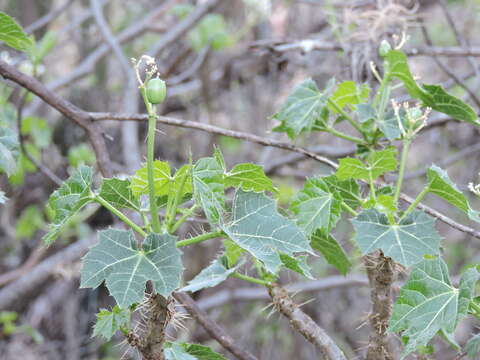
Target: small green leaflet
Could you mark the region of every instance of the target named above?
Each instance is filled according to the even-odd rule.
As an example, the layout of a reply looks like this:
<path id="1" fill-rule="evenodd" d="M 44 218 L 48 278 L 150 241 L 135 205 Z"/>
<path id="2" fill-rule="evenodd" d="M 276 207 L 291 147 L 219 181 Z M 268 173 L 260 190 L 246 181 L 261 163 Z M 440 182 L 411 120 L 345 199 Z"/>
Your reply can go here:
<path id="1" fill-rule="evenodd" d="M 428 186 L 428 191 L 444 199 L 464 212 L 473 220 L 480 222 L 480 218 L 478 212 L 474 210 L 472 210 L 466 197 L 457 187 L 448 176 L 447 172 L 435 165 L 433 165 L 427 170 Z"/>
<path id="2" fill-rule="evenodd" d="M 166 360 L 227 360 L 226 358 L 210 349 L 209 347 L 203 345 L 195 344 L 181 343 L 183 344 L 173 343 L 166 343 L 165 348 L 165 352 Z"/>
<path id="3" fill-rule="evenodd" d="M 114 206 L 118 208 L 129 208 L 135 210 L 139 210 L 139 203 L 138 199 L 134 197 L 130 184 L 129 180 L 124 180 L 116 178 L 112 178 L 110 179 L 104 179 L 100 191 L 99 196 L 106 200 Z"/>
<path id="4" fill-rule="evenodd" d="M 12 175 L 15 171 L 17 167 L 17 162 L 19 157 L 20 151 L 17 134 L 12 130 L 8 128 L 4 127 L 0 127 L 0 171 L 5 172 L 8 176 Z"/>
<path id="5" fill-rule="evenodd" d="M 449 94 L 439 85 L 430 85 L 424 84 L 422 87 L 424 91 L 428 96 L 421 99 L 427 107 L 428 106 L 437 111 L 448 115 L 455 119 L 461 120 L 480 126 L 480 122 L 477 117 L 477 115 L 473 108 L 459 99 Z"/>
<path id="6" fill-rule="evenodd" d="M 341 210 L 341 202 L 342 200 L 337 192 L 329 192 L 329 190 L 321 180 L 317 178 L 311 178 L 306 181 L 302 190 L 297 195 L 290 206 L 291 210 L 296 216 L 297 225 L 305 231 L 308 236 L 318 229 L 323 228 L 330 230 L 334 227 L 340 218 Z"/>
<path id="7" fill-rule="evenodd" d="M 328 188 L 328 191 L 332 193 L 337 192 L 341 197 L 343 202 L 347 205 L 353 209 L 357 208 L 361 204 L 362 200 L 360 196 L 359 186 L 357 182 L 353 179 L 349 179 L 341 181 L 336 175 L 330 175 L 325 177 L 315 178 L 324 184 L 326 189 Z"/>
<path id="8" fill-rule="evenodd" d="M 195 202 L 201 206 L 207 218 L 211 224 L 217 224 L 224 212 L 225 207 L 224 180 L 224 176 L 225 170 L 223 160 L 217 151 L 215 157 L 202 158 L 198 160 L 193 169 L 193 191 Z"/>
<path id="9" fill-rule="evenodd" d="M 92 178 L 93 180 L 92 168 L 85 166 L 80 166 L 74 174 L 61 185 L 59 189 L 52 193 L 49 199 L 48 204 L 49 209 L 54 213 L 53 222 L 49 225 L 49 229 L 42 239 L 47 245 L 51 244 L 58 236 L 63 225 L 76 214 L 83 207 L 88 203 L 93 201 L 91 190 Z"/>
<path id="10" fill-rule="evenodd" d="M 313 130 L 316 123 L 321 117 L 331 93 L 332 81 L 327 86 L 327 90 L 320 92 L 313 80 L 309 78 L 297 86 L 287 98 L 285 103 L 279 113 L 275 114 L 273 118 L 281 122 L 273 131 L 286 132 L 291 139 L 295 139 L 301 132 L 309 132 Z"/>
<path id="11" fill-rule="evenodd" d="M 154 183 L 155 195 L 157 196 L 168 195 L 169 185 L 170 181 L 174 179 L 171 176 L 171 172 L 169 163 L 163 161 L 155 160 L 153 163 L 153 171 Z M 132 176 L 131 183 L 131 187 L 133 195 L 137 197 L 142 194 L 148 194 L 149 189 L 148 184 L 148 175 L 147 166 L 145 165 L 140 169 Z"/>
<path id="12" fill-rule="evenodd" d="M 103 309 L 97 314 L 97 319 L 94 328 L 93 332 L 93 336 L 102 336 L 105 340 L 109 341 L 113 336 L 120 328 L 129 324 L 130 318 L 130 311 L 126 309 L 122 309 L 116 304 L 111 311 Z"/>
<path id="13" fill-rule="evenodd" d="M 302 255 L 295 257 L 284 254 L 280 254 L 280 258 L 282 262 L 283 266 L 295 272 L 308 278 L 313 280 L 314 278 L 311 272 L 310 267 L 307 262 L 307 256 Z"/>
<path id="14" fill-rule="evenodd" d="M 199 274 L 189 281 L 188 285 L 182 288 L 181 291 L 188 291 L 195 292 L 204 288 L 213 287 L 219 284 L 227 279 L 238 267 L 238 265 L 231 268 L 227 268 L 222 262 L 222 258 L 218 258 L 213 261 L 210 265 L 202 270 Z"/>
<path id="15" fill-rule="evenodd" d="M 440 331 L 446 334 L 448 338 L 453 339 L 452 335 L 459 320 L 466 315 L 466 309 L 473 297 L 474 287 L 479 275 L 476 269 L 470 268 L 463 273 L 459 289 L 453 287 L 449 278 L 447 266 L 442 259 L 437 257 L 423 260 L 414 266 L 408 280 L 401 289 L 399 297 L 394 305 L 389 327 L 389 332 L 402 332 L 402 335 L 407 341 L 402 359 L 421 346 L 426 346 L 431 339 Z"/>
<path id="16" fill-rule="evenodd" d="M 475 335 L 470 338 L 465 346 L 465 351 L 467 354 L 469 358 L 473 360 L 478 359 L 478 357 L 477 357 L 480 352 L 480 333 Z"/>
<path id="17" fill-rule="evenodd" d="M 34 45 L 34 41 L 24 32 L 22 28 L 14 19 L 3 12 L 0 12 L 0 41 L 13 48 L 18 50 L 27 52 L 32 49 Z"/>
<path id="18" fill-rule="evenodd" d="M 319 252 L 324 256 L 328 263 L 335 267 L 342 275 L 346 275 L 349 271 L 352 265 L 347 255 L 344 250 L 338 242 L 333 236 L 323 229 L 315 232 L 311 237 L 311 245 L 313 249 Z"/>
<path id="19" fill-rule="evenodd" d="M 361 250 L 363 255 L 365 255 L 379 249 L 387 256 L 406 267 L 408 267 L 422 260 L 424 255 L 438 255 L 441 239 L 434 226 L 435 220 L 423 212 L 416 209 L 398 224 L 392 226 L 385 215 L 380 213 L 375 209 L 369 209 L 361 213 L 355 218 L 351 220 L 355 230 L 355 239 Z"/>
<path id="20" fill-rule="evenodd" d="M 425 106 L 430 107 L 435 110 L 451 116 L 456 119 L 468 122 L 478 126 L 480 125 L 475 112 L 470 106 L 459 99 L 447 93 L 441 86 L 435 85 L 429 85 L 425 84 L 419 87 L 412 75 L 409 69 L 406 55 L 402 52 L 398 50 L 390 50 L 385 58 L 387 71 L 387 77 L 395 77 L 402 81 L 408 92 L 413 98 L 421 100 Z"/>
<path id="21" fill-rule="evenodd" d="M 225 252 L 224 256 L 226 259 L 227 263 L 227 267 L 230 268 L 236 265 L 245 251 L 245 250 L 229 239 L 224 239 L 223 244 L 225 248 Z"/>
<path id="22" fill-rule="evenodd" d="M 387 77 L 394 77 L 401 80 L 411 97 L 418 99 L 421 99 L 423 95 L 422 89 L 418 86 L 413 76 L 410 71 L 407 58 L 405 54 L 401 51 L 397 50 L 390 50 L 385 57 Z"/>
<path id="23" fill-rule="evenodd" d="M 394 147 L 389 147 L 381 151 L 373 151 L 368 155 L 366 164 L 355 158 L 344 158 L 339 160 L 339 167 L 335 175 L 341 180 L 352 179 L 360 179 L 369 181 L 371 177 L 373 181 L 379 177 L 379 176 L 388 172 L 396 170 L 397 166 L 397 162 L 396 158 L 397 154 L 397 149 Z"/>
<path id="24" fill-rule="evenodd" d="M 273 186 L 272 180 L 268 178 L 265 174 L 262 166 L 248 163 L 240 164 L 233 167 L 233 169 L 225 174 L 225 187 L 238 187 L 246 191 L 252 191 L 259 192 L 266 191 L 275 192 L 279 191 Z"/>
<path id="25" fill-rule="evenodd" d="M 99 232 L 99 243 L 90 249 L 86 256 L 82 258 L 81 283 L 81 288 L 96 288 L 105 280 L 110 293 L 121 308 L 126 308 L 133 304 L 141 301 L 144 296 L 146 281 L 152 281 L 156 292 L 167 298 L 179 286 L 183 270 L 181 259 L 181 253 L 176 246 L 176 237 L 166 234 L 149 234 L 144 240 L 142 249 L 137 249 L 136 242 L 133 232 L 115 229 L 110 229 Z"/>
<path id="26" fill-rule="evenodd" d="M 227 224 L 222 224 L 222 228 L 229 237 L 238 245 L 249 252 L 256 258 L 262 261 L 269 272 L 276 273 L 279 268 L 282 264 L 280 257 L 282 253 L 292 256 L 298 252 L 308 252 L 314 254 L 304 233 L 290 220 L 280 215 L 276 209 L 276 204 L 274 200 L 267 197 L 262 193 L 246 192 L 240 189 L 236 192 L 233 204 L 231 222 Z"/>
<path id="27" fill-rule="evenodd" d="M 337 88 L 331 97 L 330 100 L 335 103 L 338 107 L 343 108 L 347 105 L 356 105 L 364 102 L 368 100 L 370 90 L 367 84 L 364 84 L 359 86 L 353 81 L 344 81 L 337 86 Z M 335 107 L 330 107 L 330 111 L 336 112 Z"/>

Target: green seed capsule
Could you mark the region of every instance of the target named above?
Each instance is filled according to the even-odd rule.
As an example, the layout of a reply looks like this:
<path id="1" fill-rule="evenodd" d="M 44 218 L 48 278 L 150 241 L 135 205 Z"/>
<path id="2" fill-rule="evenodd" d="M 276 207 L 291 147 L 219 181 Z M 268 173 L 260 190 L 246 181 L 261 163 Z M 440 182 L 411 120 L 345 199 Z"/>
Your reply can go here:
<path id="1" fill-rule="evenodd" d="M 147 97 L 148 101 L 152 104 L 159 104 L 163 102 L 166 97 L 166 85 L 164 81 L 159 78 L 156 78 L 149 80 L 147 86 Z"/>

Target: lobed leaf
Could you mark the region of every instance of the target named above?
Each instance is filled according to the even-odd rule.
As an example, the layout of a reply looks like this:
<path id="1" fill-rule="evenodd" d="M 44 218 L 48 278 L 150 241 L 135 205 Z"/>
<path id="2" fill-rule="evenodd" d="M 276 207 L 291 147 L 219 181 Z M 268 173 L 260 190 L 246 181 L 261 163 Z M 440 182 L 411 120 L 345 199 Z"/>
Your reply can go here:
<path id="1" fill-rule="evenodd" d="M 405 349 L 402 359 L 419 347 L 426 346 L 439 330 L 453 340 L 452 334 L 458 322 L 466 313 L 464 304 L 471 301 L 474 286 L 478 278 L 478 272 L 473 268 L 468 270 L 463 274 L 460 289 L 453 287 L 449 278 L 447 266 L 441 258 L 437 257 L 423 260 L 414 266 L 406 284 L 401 288 L 400 295 L 394 305 L 389 327 L 389 332 L 402 332 L 402 336 L 406 341 Z"/>
<path id="2" fill-rule="evenodd" d="M 330 230 L 334 227 L 340 218 L 341 210 L 341 199 L 337 192 L 328 191 L 329 189 L 319 178 L 311 178 L 306 181 L 302 190 L 297 195 L 293 201 L 290 208 L 296 216 L 296 223 L 301 228 L 309 235 L 319 229 L 323 228 Z"/>
<path id="3" fill-rule="evenodd" d="M 169 185 L 172 180 L 173 182 L 173 177 L 171 177 L 171 172 L 169 163 L 164 161 L 155 160 L 153 163 L 153 167 L 154 187 L 156 196 L 168 195 L 169 191 Z M 135 174 L 132 176 L 131 183 L 131 189 L 134 196 L 137 197 L 143 194 L 148 194 L 149 190 L 148 179 L 148 172 L 147 167 L 145 164 L 141 169 L 137 170 Z"/>
<path id="4" fill-rule="evenodd" d="M 126 179 L 124 180 L 116 178 L 109 179 L 104 179 L 102 183 L 99 195 L 114 206 L 118 208 L 129 208 L 134 210 L 138 210 L 140 205 L 138 199 L 133 194 L 130 181 Z"/>
<path id="5" fill-rule="evenodd" d="M 297 86 L 287 98 L 285 103 L 279 112 L 272 117 L 280 122 L 280 125 L 273 129 L 275 131 L 286 132 L 291 139 L 296 138 L 300 133 L 312 131 L 318 120 L 322 117 L 322 113 L 326 108 L 328 100 L 331 94 L 330 88 L 333 86 L 333 82 L 329 84 L 326 91 L 320 92 L 313 80 L 309 78 Z"/>
<path id="6" fill-rule="evenodd" d="M 480 354 L 480 333 L 475 335 L 474 335 L 470 338 L 465 346 L 465 353 L 466 351 L 468 357 L 473 360 L 478 359 L 478 355 Z"/>
<path id="7" fill-rule="evenodd" d="M 11 17 L 3 12 L 0 12 L 0 41 L 4 42 L 7 45 L 17 50 L 27 52 L 33 48 L 34 42 L 31 37 L 26 34 L 21 26 Z"/>
<path id="8" fill-rule="evenodd" d="M 351 221 L 355 230 L 355 239 L 363 255 L 368 254 L 376 250 L 381 250 L 387 256 L 406 267 L 408 267 L 421 261 L 425 255 L 437 255 L 439 252 L 441 238 L 434 226 L 434 219 L 421 211 L 415 210 L 405 218 L 398 224 L 391 225 L 386 216 L 375 209 L 369 209 L 361 213 Z"/>
<path id="9" fill-rule="evenodd" d="M 149 234 L 144 240 L 142 249 L 137 249 L 135 237 L 132 230 L 127 231 L 114 229 L 99 231 L 99 243 L 90 249 L 86 256 L 82 258 L 81 287 L 97 288 L 104 280 L 110 293 L 120 307 L 125 308 L 142 300 L 144 296 L 146 281 L 152 281 L 155 291 L 165 297 L 169 296 L 179 286 L 183 269 L 181 258 L 181 253 L 176 246 L 176 238 L 168 234 Z"/>
<path id="10" fill-rule="evenodd" d="M 58 236 L 64 224 L 70 219 L 77 214 L 79 210 L 89 203 L 93 201 L 91 190 L 91 186 L 93 178 L 92 168 L 85 166 L 80 166 L 75 173 L 60 186 L 49 198 L 48 205 L 53 214 L 53 222 L 49 225 L 49 229 L 42 239 L 47 245 L 52 243 Z"/>
<path id="11" fill-rule="evenodd" d="M 333 94 L 330 99 L 334 103 L 341 108 L 343 108 L 348 105 L 352 106 L 355 105 L 360 104 L 368 100 L 370 90 L 368 84 L 363 84 L 359 86 L 353 81 L 344 81 L 337 86 L 337 88 Z M 329 107 L 331 111 L 336 112 L 336 111 L 333 107 Z"/>
<path id="12" fill-rule="evenodd" d="M 319 230 L 312 234 L 311 239 L 311 245 L 313 249 L 319 252 L 324 256 L 328 263 L 335 267 L 342 275 L 346 275 L 349 271 L 352 265 L 349 259 L 347 254 L 338 242 L 330 233 L 323 229 L 324 230 Z"/>
<path id="13" fill-rule="evenodd" d="M 240 188 L 246 191 L 251 191 L 260 192 L 264 191 L 277 192 L 278 190 L 274 187 L 271 179 L 266 176 L 262 166 L 248 163 L 235 165 L 232 170 L 225 175 L 225 187 L 235 187 Z"/>
<path id="14" fill-rule="evenodd" d="M 112 338 L 114 334 L 124 326 L 129 324 L 130 318 L 130 311 L 126 309 L 122 309 L 115 304 L 111 312 L 105 309 L 101 309 L 101 310 L 97 315 L 96 323 L 95 323 L 93 331 L 93 336 L 101 336 L 108 341 Z"/>
<path id="15" fill-rule="evenodd" d="M 165 354 L 166 360 L 226 360 L 226 358 L 219 354 L 215 352 L 210 348 L 206 346 L 197 344 L 181 343 L 166 343 L 165 348 Z"/>
<path id="16" fill-rule="evenodd" d="M 221 225 L 226 234 L 238 245 L 252 254 L 254 257 L 263 262 L 267 270 L 272 273 L 276 273 L 282 263 L 280 258 L 280 254 L 286 254 L 292 256 L 298 252 L 307 252 L 312 253 L 312 250 L 305 235 L 291 220 L 284 217 L 279 214 L 276 209 L 276 204 L 274 200 L 267 197 L 263 193 L 246 192 L 240 189 L 235 194 L 232 209 L 232 218 L 230 223 Z"/>
<path id="17" fill-rule="evenodd" d="M 360 179 L 369 181 L 371 177 L 373 181 L 385 173 L 396 170 L 397 166 L 397 159 L 396 161 L 397 151 L 395 147 L 389 147 L 381 151 L 372 151 L 367 158 L 366 164 L 355 158 L 344 158 L 339 160 L 339 167 L 335 175 L 341 180 L 354 179 Z"/>

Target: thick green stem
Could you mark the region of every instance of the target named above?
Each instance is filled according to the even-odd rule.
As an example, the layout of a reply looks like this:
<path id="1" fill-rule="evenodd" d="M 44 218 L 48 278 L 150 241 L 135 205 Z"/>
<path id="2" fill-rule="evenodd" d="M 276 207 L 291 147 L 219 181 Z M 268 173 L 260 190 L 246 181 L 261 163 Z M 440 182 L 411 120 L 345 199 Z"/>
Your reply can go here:
<path id="1" fill-rule="evenodd" d="M 401 219 L 405 218 L 406 216 L 412 212 L 423 199 L 430 189 L 429 186 L 427 186 L 421 191 L 403 214 Z"/>
<path id="2" fill-rule="evenodd" d="M 171 227 L 170 232 L 171 233 L 173 234 L 187 219 L 187 218 L 193 214 L 198 207 L 199 206 L 195 204 L 182 215 L 175 224 Z"/>
<path id="3" fill-rule="evenodd" d="M 184 176 L 181 182 L 180 186 L 176 191 L 176 193 L 172 204 L 169 204 L 170 207 L 167 208 L 167 215 L 165 220 L 166 224 L 167 231 L 170 233 L 173 233 L 173 228 L 175 224 L 175 222 L 177 211 L 178 206 L 180 203 L 183 194 L 183 190 L 187 180 L 190 175 L 190 172 L 187 172 Z"/>
<path id="4" fill-rule="evenodd" d="M 351 136 L 349 135 L 334 129 L 335 128 L 328 128 L 326 131 L 335 136 L 358 144 L 364 144 L 365 142 L 361 139 L 357 137 Z"/>
<path id="5" fill-rule="evenodd" d="M 356 217 L 357 215 L 358 217 L 358 212 L 353 209 L 348 205 L 344 202 L 342 202 L 341 206 L 343 206 L 341 207 L 352 215 Z"/>
<path id="6" fill-rule="evenodd" d="M 330 99 L 329 98 L 327 102 L 339 113 L 344 117 L 345 117 L 348 122 L 361 134 L 363 135 L 364 133 L 360 125 L 346 112 L 333 101 Z"/>
<path id="7" fill-rule="evenodd" d="M 223 231 L 214 231 L 216 232 L 211 232 L 202 234 L 191 238 L 179 241 L 176 244 L 177 247 L 181 247 L 190 245 L 205 241 L 211 239 L 220 237 L 224 236 Z"/>
<path id="8" fill-rule="evenodd" d="M 94 195 L 94 200 L 99 203 L 106 208 L 112 213 L 115 215 L 126 224 L 138 233 L 143 236 L 147 236 L 147 234 L 141 227 L 137 225 L 130 219 L 121 212 L 111 204 L 102 197 L 98 195 Z"/>
<path id="9" fill-rule="evenodd" d="M 160 233 L 161 229 L 158 213 L 158 209 L 156 201 L 155 191 L 154 184 L 154 170 L 153 166 L 154 158 L 155 130 L 156 132 L 156 121 L 155 106 L 152 106 L 149 110 L 148 128 L 147 143 L 147 172 L 149 192 L 150 213 L 151 217 L 152 229 L 155 233 Z"/>
<path id="10" fill-rule="evenodd" d="M 401 156 L 400 165 L 397 182 L 395 190 L 394 199 L 394 203 L 397 204 L 401 191 L 402 184 L 405 172 L 406 165 L 408 154 L 409 148 L 411 143 L 411 139 L 410 138 L 406 138 L 403 143 L 403 147 Z"/>
<path id="11" fill-rule="evenodd" d="M 265 286 L 270 286 L 270 282 L 256 278 L 245 275 L 240 274 L 240 273 L 235 272 L 230 275 L 232 277 L 233 277 L 249 282 Z"/>
<path id="12" fill-rule="evenodd" d="M 376 201 L 376 195 L 375 186 L 373 178 L 372 173 L 373 172 L 369 171 L 369 180 L 370 190 L 370 194 L 374 201 Z"/>

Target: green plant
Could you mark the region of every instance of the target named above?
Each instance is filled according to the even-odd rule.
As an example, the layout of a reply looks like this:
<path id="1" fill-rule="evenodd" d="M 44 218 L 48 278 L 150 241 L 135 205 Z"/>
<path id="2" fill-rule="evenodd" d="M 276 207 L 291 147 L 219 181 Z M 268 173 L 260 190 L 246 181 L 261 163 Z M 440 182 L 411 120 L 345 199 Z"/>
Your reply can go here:
<path id="1" fill-rule="evenodd" d="M 430 340 L 438 334 L 460 350 L 452 336 L 459 321 L 466 316 L 480 317 L 480 307 L 475 288 L 479 276 L 478 267 L 472 264 L 464 270 L 458 285 L 452 283 L 441 249 L 442 237 L 435 227 L 435 219 L 418 206 L 427 194 L 436 195 L 462 211 L 469 219 L 480 222 L 480 216 L 444 170 L 434 165 L 428 169 L 425 187 L 414 200 L 402 195 L 406 165 L 412 143 L 426 125 L 432 109 L 477 126 L 480 124 L 472 108 L 437 85 L 418 84 L 411 74 L 404 54 L 383 44 L 381 54 L 384 60 L 383 76 L 373 69 L 381 86 L 371 99 L 369 86 L 348 81 L 338 84 L 332 79 L 321 92 L 312 78 L 305 80 L 295 88 L 274 118 L 281 123 L 273 130 L 287 133 L 291 139 L 313 132 L 325 132 L 357 145 L 356 155 L 328 163 L 335 170 L 331 175 L 308 178 L 287 209 L 279 209 L 271 195 L 279 192 L 260 166 L 248 163 L 238 164 L 228 170 L 219 148 L 210 157 L 193 160 L 174 171 L 168 162 L 155 160 L 154 156 L 157 116 L 156 105 L 164 100 L 165 88 L 155 78 L 157 69 L 153 59 L 145 57 L 147 72 L 141 75 L 135 63 L 139 86 L 148 115 L 147 163 L 130 177 L 100 179 L 100 186 L 95 186 L 93 168 L 82 165 L 50 196 L 48 207 L 54 218 L 43 239 L 49 246 L 64 230 L 64 226 L 89 203 L 98 203 L 124 222 L 128 230 L 111 228 L 99 232 L 99 241 L 82 260 L 81 287 L 96 288 L 104 283 L 117 304 L 111 310 L 101 309 L 93 333 L 108 340 L 118 331 L 148 359 L 224 359 L 205 346 L 165 341 L 165 329 L 176 313 L 170 298 L 175 291 L 194 291 L 215 286 L 232 277 L 266 287 L 281 312 L 287 316 L 299 308 L 283 308 L 278 299 L 285 300 L 289 295 L 276 285 L 280 270 L 286 268 L 309 278 L 313 277 L 307 262 L 309 254 L 319 253 L 342 274 L 348 274 L 354 260 L 334 237 L 334 230 L 344 215 L 349 217 L 355 231 L 353 241 L 360 251 L 370 283 L 373 305 L 369 319 L 372 326 L 367 355 L 368 360 L 390 358 L 387 333 L 399 333 L 404 344 L 403 358 L 416 350 L 420 355 L 435 353 Z M 219 238 L 223 240 L 223 252 L 186 285 L 182 286 L 183 265 L 180 248 Z M 209 223 L 209 231 L 187 239 L 178 239 L 178 230 L 189 218 L 200 217 L 202 212 Z M 0 139 L 3 149 L 0 166 L 9 173 L 16 156 L 13 135 L 4 132 Z M 410 272 L 392 309 L 391 288 L 400 267 Z M 391 102 L 391 91 L 402 85 L 417 104 Z M 21 50 L 29 49 L 30 41 L 19 34 L 14 39 L 2 38 L 6 43 Z M 317 346 L 336 359 L 346 358 L 336 345 L 331 343 Z M 308 333 L 309 317 L 302 317 L 305 323 L 291 322 L 310 342 L 315 334 Z M 469 356 L 476 357 L 479 340 L 475 335 L 465 348 Z M 132 312 L 143 311 L 140 330 L 133 325 Z M 338 124 L 348 122 L 355 135 L 340 130 Z M 245 267 L 257 276 L 246 275 L 238 270 Z M 388 173 L 396 173 L 396 181 L 388 181 Z M 228 197 L 228 188 L 234 188 L 233 200 Z M 471 184 L 470 189 L 478 195 L 478 186 Z M 137 213 L 140 221 L 136 222 L 130 213 Z M 25 217 L 37 219 L 36 211 Z M 402 198 L 411 204 L 406 207 L 400 202 Z M 289 202 L 289 197 L 281 196 L 282 202 Z"/>

